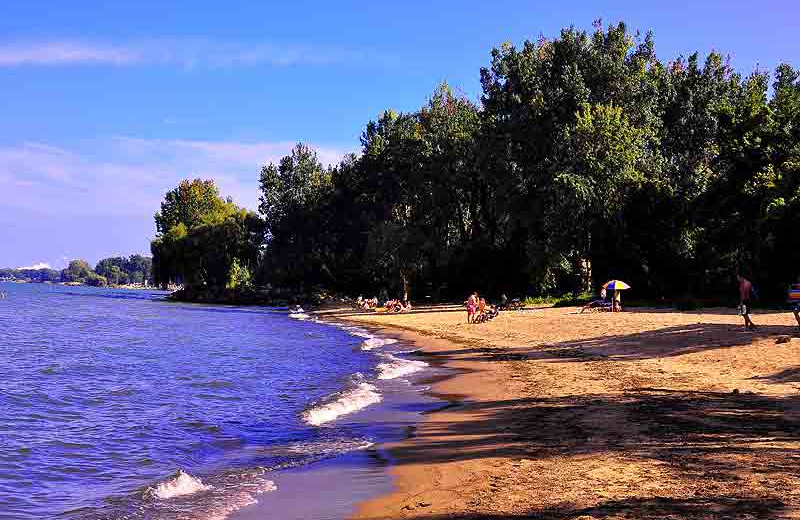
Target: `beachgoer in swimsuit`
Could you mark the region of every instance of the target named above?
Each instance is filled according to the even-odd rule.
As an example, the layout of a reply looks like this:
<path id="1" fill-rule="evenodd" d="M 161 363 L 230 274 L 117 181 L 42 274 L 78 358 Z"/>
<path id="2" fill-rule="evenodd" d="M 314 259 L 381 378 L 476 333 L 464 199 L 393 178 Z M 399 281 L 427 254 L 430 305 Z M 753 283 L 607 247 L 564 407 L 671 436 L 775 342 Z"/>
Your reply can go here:
<path id="1" fill-rule="evenodd" d="M 750 317 L 751 311 L 751 301 L 753 293 L 753 287 L 751 282 L 739 274 L 737 274 L 737 278 L 739 285 L 740 301 L 741 313 L 744 319 L 746 330 L 754 330 L 757 328 Z"/>
<path id="2" fill-rule="evenodd" d="M 798 324 L 798 328 L 800 329 L 800 277 L 798 277 L 798 283 L 790 285 L 787 296 L 787 302 L 791 305 L 793 314 Z"/>
<path id="3" fill-rule="evenodd" d="M 476 307 L 476 300 L 477 296 L 475 292 L 468 297 L 467 303 L 467 323 L 473 323 Z"/>
<path id="4" fill-rule="evenodd" d="M 793 313 L 796 320 L 798 324 L 798 328 L 800 329 L 800 302 L 798 302 L 795 306 L 793 310 Z"/>

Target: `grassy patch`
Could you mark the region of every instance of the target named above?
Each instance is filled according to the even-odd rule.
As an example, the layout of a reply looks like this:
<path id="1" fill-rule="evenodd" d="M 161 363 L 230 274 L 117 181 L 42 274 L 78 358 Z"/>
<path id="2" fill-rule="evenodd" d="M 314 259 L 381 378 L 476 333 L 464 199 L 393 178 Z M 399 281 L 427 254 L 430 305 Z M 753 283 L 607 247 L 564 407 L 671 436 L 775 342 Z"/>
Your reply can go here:
<path id="1" fill-rule="evenodd" d="M 568 293 L 563 295 L 555 296 L 526 297 L 523 301 L 524 305 L 533 307 L 542 306 L 564 307 L 583 305 L 595 298 L 593 294 L 589 292 L 583 292 L 579 293 Z"/>

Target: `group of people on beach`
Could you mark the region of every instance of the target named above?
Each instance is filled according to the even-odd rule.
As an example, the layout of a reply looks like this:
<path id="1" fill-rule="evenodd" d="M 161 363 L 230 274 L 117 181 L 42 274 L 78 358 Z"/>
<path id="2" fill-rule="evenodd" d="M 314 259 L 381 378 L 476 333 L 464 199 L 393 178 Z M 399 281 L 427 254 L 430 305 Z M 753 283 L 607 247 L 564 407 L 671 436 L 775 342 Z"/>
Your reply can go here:
<path id="1" fill-rule="evenodd" d="M 492 319 L 498 315 L 499 311 L 493 307 L 487 304 L 486 300 L 480 296 L 477 292 L 473 292 L 465 302 L 467 310 L 467 323 L 483 323 Z"/>
<path id="2" fill-rule="evenodd" d="M 377 307 L 379 302 L 377 296 L 369 299 L 364 299 L 360 294 L 356 301 L 356 305 L 363 310 L 369 310 Z"/>
<path id="3" fill-rule="evenodd" d="M 378 297 L 374 297 L 370 299 L 364 299 L 360 295 L 356 301 L 356 306 L 362 310 L 374 310 L 377 312 L 409 312 L 412 308 L 411 302 L 407 300 L 403 301 L 398 299 L 392 299 L 388 300 L 380 307 Z"/>

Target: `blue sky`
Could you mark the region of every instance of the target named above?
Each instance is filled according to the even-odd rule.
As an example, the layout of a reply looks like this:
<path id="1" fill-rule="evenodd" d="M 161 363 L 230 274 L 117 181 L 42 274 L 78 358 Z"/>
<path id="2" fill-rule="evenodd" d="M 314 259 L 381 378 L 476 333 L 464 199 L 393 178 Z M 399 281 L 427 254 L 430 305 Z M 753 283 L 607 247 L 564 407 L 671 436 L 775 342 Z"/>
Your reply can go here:
<path id="1" fill-rule="evenodd" d="M 344 153 L 358 150 L 358 138 L 365 123 L 387 108 L 416 110 L 439 82 L 445 80 L 475 100 L 480 96 L 479 68 L 489 63 L 489 50 L 507 40 L 517 44 L 540 35 L 554 36 L 566 25 L 590 28 L 593 19 L 623 20 L 636 30 L 654 29 L 657 55 L 664 61 L 695 51 L 717 50 L 731 55 L 733 67 L 746 74 L 758 66 L 771 70 L 782 60 L 800 67 L 800 44 L 797 39 L 800 1 L 608 2 L 587 1 L 567 2 L 342 2 L 164 2 L 5 2 L 0 30 L 0 266 L 19 267 L 44 263 L 60 268 L 70 258 L 84 258 L 93 263 L 105 256 L 147 252 L 154 232 L 152 216 L 165 192 L 186 177 L 212 178 L 241 205 L 256 208 L 259 165 L 278 159 L 299 139 L 317 147 L 324 162 L 334 162 Z"/>

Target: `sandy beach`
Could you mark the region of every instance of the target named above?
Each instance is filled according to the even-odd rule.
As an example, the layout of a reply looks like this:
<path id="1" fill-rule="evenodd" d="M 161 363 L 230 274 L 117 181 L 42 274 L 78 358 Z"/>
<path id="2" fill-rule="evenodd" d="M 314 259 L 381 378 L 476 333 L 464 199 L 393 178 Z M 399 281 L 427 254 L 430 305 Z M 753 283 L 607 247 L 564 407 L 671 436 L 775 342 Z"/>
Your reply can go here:
<path id="1" fill-rule="evenodd" d="M 388 446 L 394 462 L 394 492 L 361 504 L 356 518 L 545 518 L 549 519 L 642 518 L 651 519 L 800 518 L 800 339 L 792 313 L 763 311 L 754 316 L 760 330 L 746 333 L 733 309 L 709 309 L 693 312 L 644 309 L 617 314 L 605 313 L 579 314 L 576 308 L 549 308 L 506 312 L 488 324 L 468 325 L 461 306 L 437 306 L 403 314 L 368 314 L 345 310 L 319 311 L 323 317 L 356 322 L 386 329 L 416 343 L 424 355 L 452 369 L 454 376 L 431 382 L 432 392 L 454 403 L 427 416 L 409 439 Z"/>

